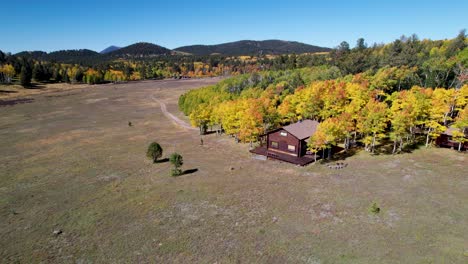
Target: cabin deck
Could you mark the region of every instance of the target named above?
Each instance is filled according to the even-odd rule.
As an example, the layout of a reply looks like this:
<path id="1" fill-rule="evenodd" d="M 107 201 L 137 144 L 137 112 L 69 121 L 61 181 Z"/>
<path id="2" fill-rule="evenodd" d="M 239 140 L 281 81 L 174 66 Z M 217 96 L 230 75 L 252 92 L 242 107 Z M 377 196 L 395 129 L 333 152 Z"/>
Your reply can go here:
<path id="1" fill-rule="evenodd" d="M 262 155 L 267 157 L 267 158 L 286 162 L 302 166 L 304 166 L 311 163 L 315 160 L 313 155 L 307 155 L 300 157 L 296 157 L 285 154 L 277 153 L 279 152 L 268 151 L 267 147 L 265 146 L 260 146 L 256 148 L 251 150 L 250 151 L 250 152 L 258 155 Z M 317 159 L 319 159 L 319 155 L 317 155 Z"/>

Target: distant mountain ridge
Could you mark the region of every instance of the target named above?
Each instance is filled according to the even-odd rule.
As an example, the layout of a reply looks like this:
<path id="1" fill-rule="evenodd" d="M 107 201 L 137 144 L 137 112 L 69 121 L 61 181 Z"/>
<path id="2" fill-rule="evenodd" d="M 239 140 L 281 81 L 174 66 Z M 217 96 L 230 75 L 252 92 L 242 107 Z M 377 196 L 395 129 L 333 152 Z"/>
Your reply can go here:
<path id="1" fill-rule="evenodd" d="M 115 50 L 106 54 L 109 56 L 116 57 L 141 57 L 159 55 L 169 55 L 173 52 L 169 49 L 155 44 L 144 42 L 140 42 Z"/>
<path id="2" fill-rule="evenodd" d="M 159 56 L 168 56 L 173 55 L 188 56 L 192 55 L 201 56 L 206 56 L 214 54 L 218 54 L 226 56 L 231 56 L 269 54 L 275 55 L 296 53 L 297 54 L 305 53 L 326 52 L 332 50 L 329 48 L 321 47 L 293 41 L 273 40 L 257 41 L 247 40 L 233 42 L 214 45 L 196 45 L 180 47 L 173 50 L 155 44 L 144 42 L 140 42 L 123 47 L 111 46 L 105 49 L 99 53 L 88 49 L 62 50 L 48 53 L 43 51 L 26 51 L 20 52 L 14 55 L 45 61 L 53 61 L 63 63 L 70 63 L 91 64 L 119 58 L 137 58 Z"/>
<path id="3" fill-rule="evenodd" d="M 185 46 L 174 49 L 174 50 L 202 56 L 215 54 L 219 54 L 231 56 L 268 54 L 274 55 L 295 53 L 297 54 L 306 53 L 327 52 L 331 50 L 330 48 L 316 46 L 294 41 L 274 40 L 255 41 L 253 40 L 242 40 L 240 41 L 225 43 L 214 45 L 197 45 Z"/>
<path id="4" fill-rule="evenodd" d="M 85 63 L 89 61 L 95 61 L 99 59 L 100 54 L 94 51 L 87 49 L 79 49 L 75 50 L 61 50 L 48 53 L 43 51 L 31 51 L 33 52 L 25 51 L 14 54 L 17 56 L 30 58 L 42 61 L 52 61 L 64 63 Z"/>
<path id="5" fill-rule="evenodd" d="M 106 54 L 117 50 L 121 48 L 113 45 L 110 46 L 98 53 L 102 54 Z"/>
<path id="6" fill-rule="evenodd" d="M 48 53 L 43 51 L 21 51 L 23 52 L 16 53 L 15 56 L 32 58 L 38 60 L 44 59 L 47 57 Z"/>

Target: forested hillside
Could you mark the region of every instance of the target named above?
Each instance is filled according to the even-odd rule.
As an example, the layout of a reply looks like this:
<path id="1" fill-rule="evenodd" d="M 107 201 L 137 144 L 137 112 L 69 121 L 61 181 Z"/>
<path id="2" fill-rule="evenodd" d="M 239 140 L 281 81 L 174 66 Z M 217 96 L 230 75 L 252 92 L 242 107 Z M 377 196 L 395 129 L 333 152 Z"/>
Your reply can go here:
<path id="1" fill-rule="evenodd" d="M 347 148 L 352 140 L 362 142 L 368 151 L 373 151 L 377 142 L 383 139 L 394 141 L 393 152 L 401 151 L 405 145 L 414 142 L 416 134 L 425 134 L 427 146 L 451 125 L 455 128 L 454 139 L 461 143 L 466 140 L 464 133 L 468 123 L 468 49 L 464 30 L 455 39 L 439 41 L 418 40 L 416 36 L 399 39 L 390 44 L 368 48 L 362 39 L 358 40 L 356 46 L 351 49 L 347 43 L 343 43 L 325 58 L 322 66 L 247 74 L 228 79 L 216 85 L 188 92 L 179 98 L 179 106 L 190 118 L 193 125 L 199 126 L 203 132 L 208 126 L 221 125 L 225 132 L 234 136 L 243 141 L 256 141 L 261 134 L 270 129 L 289 123 L 304 119 L 315 119 L 321 122 L 318 131 L 311 139 L 309 148 L 314 151 L 325 149 L 342 141 Z M 316 59 L 301 61 L 310 57 L 296 57 L 294 65 L 302 64 L 311 65 L 317 63 Z M 289 68 L 286 60 L 283 66 Z"/>
<path id="2" fill-rule="evenodd" d="M 298 42 L 291 41 L 275 40 L 256 41 L 250 40 L 243 40 L 241 41 L 226 43 L 215 45 L 195 45 L 176 48 L 175 50 L 201 56 L 216 54 L 231 56 L 254 55 L 254 56 L 271 54 L 269 55 L 294 54 L 323 52 L 327 52 L 332 49 L 328 48 L 320 47 Z"/>
<path id="3" fill-rule="evenodd" d="M 161 46 L 150 43 L 143 42 L 139 42 L 125 47 L 123 48 L 117 49 L 106 54 L 107 56 L 116 57 L 141 57 L 150 56 L 163 55 L 167 55 L 171 54 L 171 50 Z"/>

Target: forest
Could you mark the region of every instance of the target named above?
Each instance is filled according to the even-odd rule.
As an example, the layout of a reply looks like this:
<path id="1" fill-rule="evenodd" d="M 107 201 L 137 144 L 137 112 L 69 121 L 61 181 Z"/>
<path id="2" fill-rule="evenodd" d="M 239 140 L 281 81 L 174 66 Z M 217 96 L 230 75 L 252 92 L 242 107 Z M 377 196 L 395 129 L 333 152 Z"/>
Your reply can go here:
<path id="1" fill-rule="evenodd" d="M 341 142 L 346 150 L 352 144 L 362 144 L 367 151 L 373 152 L 378 142 L 384 140 L 392 142 L 393 146 L 392 153 L 401 152 L 405 147 L 415 143 L 416 139 L 424 138 L 426 147 L 430 145 L 436 138 L 450 127 L 454 128 L 453 139 L 461 144 L 467 140 L 465 133 L 468 126 L 468 51 L 465 31 L 461 31 L 455 39 L 435 41 L 420 40 L 414 35 L 410 37 L 402 37 L 389 44 L 367 47 L 363 39 L 359 39 L 354 47 L 350 48 L 348 43 L 344 42 L 324 57 L 296 56 L 289 56 L 279 66 L 273 62 L 268 70 L 245 74 L 227 79 L 215 85 L 190 91 L 180 97 L 178 106 L 189 117 L 193 125 L 199 127 L 202 134 L 210 127 L 217 126 L 241 142 L 254 142 L 267 131 L 285 124 L 305 119 L 314 119 L 321 122 L 317 132 L 310 138 L 309 149 L 313 152 L 327 149 Z"/>

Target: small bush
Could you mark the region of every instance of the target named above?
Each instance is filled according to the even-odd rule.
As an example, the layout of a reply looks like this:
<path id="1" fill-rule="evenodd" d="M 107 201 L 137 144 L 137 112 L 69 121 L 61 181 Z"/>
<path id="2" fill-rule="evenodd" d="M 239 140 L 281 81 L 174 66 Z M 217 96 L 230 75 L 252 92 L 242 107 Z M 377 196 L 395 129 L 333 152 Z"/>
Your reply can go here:
<path id="1" fill-rule="evenodd" d="M 176 177 L 176 176 L 180 176 L 182 174 L 182 170 L 178 168 L 173 168 L 175 169 L 171 169 L 171 176 Z"/>
<path id="2" fill-rule="evenodd" d="M 174 176 L 178 176 L 182 174 L 182 172 L 180 168 L 183 164 L 183 158 L 180 154 L 176 153 L 172 153 L 169 159 L 171 163 L 172 164 L 174 165 L 174 169 L 171 170 L 171 175 Z"/>
<path id="3" fill-rule="evenodd" d="M 378 208 L 377 202 L 376 204 L 375 201 L 369 209 L 369 212 L 373 214 L 378 214 L 380 211 L 381 210 L 379 206 Z"/>

